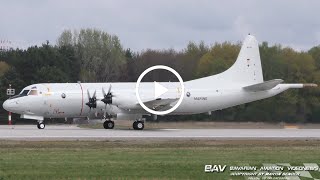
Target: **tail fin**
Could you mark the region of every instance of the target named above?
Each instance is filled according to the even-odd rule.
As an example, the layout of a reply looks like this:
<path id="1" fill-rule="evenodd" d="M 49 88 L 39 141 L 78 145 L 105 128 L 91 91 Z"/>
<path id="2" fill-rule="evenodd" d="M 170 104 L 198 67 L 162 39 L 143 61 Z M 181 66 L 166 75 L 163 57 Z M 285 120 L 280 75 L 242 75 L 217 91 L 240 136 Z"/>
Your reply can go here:
<path id="1" fill-rule="evenodd" d="M 258 43 L 255 37 L 251 35 L 248 35 L 244 41 L 237 59 L 236 61 L 228 70 L 221 74 L 221 75 L 225 75 L 228 80 L 231 80 L 235 82 L 240 82 L 248 85 L 253 84 L 261 83 L 264 81 L 263 78 L 261 62 Z"/>
<path id="2" fill-rule="evenodd" d="M 218 86 L 226 84 L 234 84 L 247 86 L 264 82 L 263 78 L 262 69 L 259 50 L 259 46 L 257 41 L 255 37 L 249 34 L 245 39 L 242 46 L 239 54 L 236 61 L 230 68 L 223 72 L 219 74 L 207 77 L 189 81 L 190 84 L 195 85 L 201 85 L 216 84 L 213 86 Z"/>

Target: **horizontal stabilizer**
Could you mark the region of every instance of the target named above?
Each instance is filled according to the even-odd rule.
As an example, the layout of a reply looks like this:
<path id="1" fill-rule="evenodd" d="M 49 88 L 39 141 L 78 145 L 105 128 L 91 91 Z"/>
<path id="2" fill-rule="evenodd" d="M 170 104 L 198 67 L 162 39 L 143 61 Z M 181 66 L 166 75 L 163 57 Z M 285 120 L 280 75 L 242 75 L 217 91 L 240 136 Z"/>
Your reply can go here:
<path id="1" fill-rule="evenodd" d="M 262 91 L 269 90 L 273 88 L 279 84 L 283 82 L 283 80 L 281 79 L 275 79 L 273 80 L 265 81 L 265 82 L 252 85 L 244 87 L 243 88 L 244 90 L 249 91 L 257 92 L 258 91 Z"/>

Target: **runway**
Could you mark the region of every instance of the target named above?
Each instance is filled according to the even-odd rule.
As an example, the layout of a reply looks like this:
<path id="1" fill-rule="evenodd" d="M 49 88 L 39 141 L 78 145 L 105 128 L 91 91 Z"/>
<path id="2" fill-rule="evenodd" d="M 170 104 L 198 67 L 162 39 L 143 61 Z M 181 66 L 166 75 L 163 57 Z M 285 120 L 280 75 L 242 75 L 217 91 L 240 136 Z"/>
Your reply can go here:
<path id="1" fill-rule="evenodd" d="M 45 129 L 40 130 L 34 125 L 15 125 L 11 126 L 5 125 L 0 125 L 0 139 L 3 140 L 114 140 L 118 139 L 122 140 L 139 139 L 148 139 L 146 138 L 155 139 L 275 139 L 279 140 L 284 139 L 320 139 L 320 129 L 156 129 L 139 131 L 133 130 L 129 130 L 115 129 L 111 130 L 101 129 L 94 129 L 80 128 L 74 125 L 47 125 Z"/>

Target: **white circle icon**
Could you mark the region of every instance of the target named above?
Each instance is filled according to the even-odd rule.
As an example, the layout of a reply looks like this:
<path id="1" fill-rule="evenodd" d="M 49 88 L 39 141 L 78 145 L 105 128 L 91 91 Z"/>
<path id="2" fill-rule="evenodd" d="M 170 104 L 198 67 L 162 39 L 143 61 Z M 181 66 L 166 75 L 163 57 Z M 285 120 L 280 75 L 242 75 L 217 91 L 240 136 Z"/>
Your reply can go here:
<path id="1" fill-rule="evenodd" d="M 183 80 L 177 71 L 167 66 L 161 65 L 155 65 L 157 66 L 153 66 L 145 70 L 139 77 L 137 81 L 135 90 L 137 99 L 142 108 L 148 112 L 152 114 L 159 115 L 164 115 L 172 112 L 177 109 L 182 102 L 184 95 L 184 85 Z M 163 111 L 156 111 L 149 108 L 143 103 L 140 97 L 139 92 L 139 87 L 142 79 L 145 75 L 151 71 L 155 70 L 157 69 L 161 69 L 169 71 L 175 75 L 178 79 L 181 87 L 181 92 L 180 97 L 177 103 L 171 108 L 167 110 Z M 162 86 L 155 82 L 155 97 L 159 95 L 157 94 L 162 94 L 166 92 L 167 90 Z M 161 87 L 160 90 L 159 89 L 158 91 L 159 87 Z"/>

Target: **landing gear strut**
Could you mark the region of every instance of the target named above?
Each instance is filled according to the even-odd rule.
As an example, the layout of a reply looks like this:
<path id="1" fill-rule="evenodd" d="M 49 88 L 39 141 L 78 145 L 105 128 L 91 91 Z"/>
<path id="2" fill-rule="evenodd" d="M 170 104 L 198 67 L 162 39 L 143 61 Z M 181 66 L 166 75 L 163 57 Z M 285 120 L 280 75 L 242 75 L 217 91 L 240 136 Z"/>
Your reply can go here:
<path id="1" fill-rule="evenodd" d="M 45 123 L 44 125 L 43 121 L 38 121 L 37 127 L 39 128 L 37 129 L 44 129 L 45 127 Z"/>
<path id="2" fill-rule="evenodd" d="M 103 127 L 106 129 L 113 129 L 114 127 L 114 121 L 110 120 L 106 120 L 103 124 Z"/>
<path id="3" fill-rule="evenodd" d="M 134 122 L 133 125 L 133 129 L 136 130 L 143 130 L 144 128 L 144 121 L 142 121 L 138 120 Z"/>

